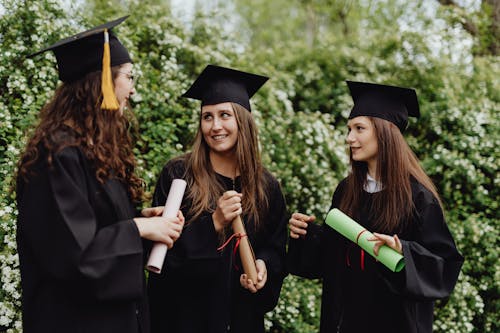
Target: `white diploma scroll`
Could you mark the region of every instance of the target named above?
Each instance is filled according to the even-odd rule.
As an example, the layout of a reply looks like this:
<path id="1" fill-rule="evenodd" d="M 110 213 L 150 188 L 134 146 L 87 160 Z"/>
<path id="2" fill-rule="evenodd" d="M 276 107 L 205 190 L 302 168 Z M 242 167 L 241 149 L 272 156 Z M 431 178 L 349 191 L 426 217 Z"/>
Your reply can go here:
<path id="1" fill-rule="evenodd" d="M 174 179 L 171 185 L 162 216 L 165 217 L 176 217 L 181 205 L 187 182 L 181 179 Z M 156 242 L 153 247 L 151 252 L 146 266 L 147 270 L 155 273 L 160 274 L 161 272 L 165 257 L 167 253 L 167 245 L 163 243 Z"/>

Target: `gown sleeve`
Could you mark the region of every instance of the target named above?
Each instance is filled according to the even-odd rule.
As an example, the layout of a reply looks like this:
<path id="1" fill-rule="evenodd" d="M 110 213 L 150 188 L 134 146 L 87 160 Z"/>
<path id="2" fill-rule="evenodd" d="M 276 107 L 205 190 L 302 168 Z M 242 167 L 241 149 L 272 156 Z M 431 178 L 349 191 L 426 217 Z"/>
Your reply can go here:
<path id="1" fill-rule="evenodd" d="M 321 245 L 322 231 L 323 231 L 321 226 L 314 224 L 310 224 L 307 229 L 306 237 L 297 239 L 290 238 L 288 247 L 287 258 L 287 267 L 290 274 L 313 279 L 322 277 L 322 250 Z"/>
<path id="2" fill-rule="evenodd" d="M 332 234 L 325 225 L 319 225 L 311 223 L 308 227 L 306 236 L 298 239 L 294 239 L 290 238 L 287 256 L 287 265 L 288 269 L 291 274 L 307 278 L 322 278 L 324 274 L 323 256 L 329 255 L 330 249 L 335 247 L 332 241 L 336 241 L 337 237 L 332 237 Z M 337 187 L 333 195 L 330 209 L 338 207 L 343 192 L 344 182 L 341 182 Z M 323 240 L 328 237 L 327 241 Z"/>
<path id="3" fill-rule="evenodd" d="M 285 201 L 279 184 L 275 178 L 268 175 L 271 179 L 269 209 L 269 213 L 262 221 L 265 225 L 262 232 L 257 235 L 258 239 L 258 246 L 255 250 L 256 259 L 260 259 L 265 262 L 267 271 L 267 280 L 265 286 L 252 296 L 261 309 L 265 312 L 272 310 L 277 304 L 286 270 L 285 260 L 286 256 L 287 226 L 287 214 Z"/>
<path id="4" fill-rule="evenodd" d="M 433 195 L 420 185 L 416 185 L 418 189 L 414 195 L 415 208 L 417 212 L 416 216 L 417 224 L 415 234 L 412 240 L 402 240 L 403 252 L 405 262 L 404 279 L 396 274 L 383 270 L 386 281 L 394 291 L 407 297 L 423 300 L 432 300 L 445 298 L 449 296 L 455 285 L 464 259 L 458 251 L 451 234 L 446 224 L 440 204 Z"/>
<path id="5" fill-rule="evenodd" d="M 42 175 L 25 185 L 20 206 L 20 227 L 22 235 L 31 253 L 46 275 L 62 283 L 72 283 L 93 294 L 96 298 L 108 300 L 138 298 L 142 295 L 142 274 L 143 254 L 141 238 L 132 218 L 119 221 L 106 221 L 109 225 L 98 227 L 97 217 L 89 199 L 88 172 L 85 168 L 84 158 L 77 148 L 66 148 L 54 155 L 52 166 L 48 168 L 48 177 Z"/>

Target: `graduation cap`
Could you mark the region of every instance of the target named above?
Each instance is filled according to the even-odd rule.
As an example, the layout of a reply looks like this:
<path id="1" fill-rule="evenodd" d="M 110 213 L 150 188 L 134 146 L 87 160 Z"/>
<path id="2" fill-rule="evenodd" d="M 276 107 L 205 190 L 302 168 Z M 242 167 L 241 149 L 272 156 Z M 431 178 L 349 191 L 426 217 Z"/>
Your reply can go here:
<path id="1" fill-rule="evenodd" d="M 254 74 L 223 67 L 212 65 L 207 65 L 203 71 L 188 90 L 181 96 L 196 99 L 202 101 L 202 105 L 212 105 L 227 102 L 233 102 L 238 104 L 251 111 L 249 100 L 269 78 L 264 76 Z"/>
<path id="2" fill-rule="evenodd" d="M 349 119 L 360 116 L 368 116 L 380 118 L 387 120 L 393 123 L 403 132 L 408 124 L 408 116 L 417 117 L 420 116 L 418 100 L 414 89 L 401 87 L 362 82 L 346 81 L 353 99 L 354 105 L 349 116 Z"/>
<path id="3" fill-rule="evenodd" d="M 128 62 L 132 62 L 127 49 L 123 46 L 115 35 L 109 30 L 121 23 L 128 18 L 128 15 L 103 24 L 83 32 L 61 40 L 50 46 L 28 56 L 33 57 L 39 54 L 50 50 L 54 52 L 57 60 L 59 77 L 62 82 L 69 83 L 78 80 L 87 74 L 94 71 L 102 70 L 102 80 L 101 84 L 102 88 L 103 98 L 102 108 L 114 110 L 119 108 L 119 104 L 114 93 L 110 67 L 120 65 Z"/>

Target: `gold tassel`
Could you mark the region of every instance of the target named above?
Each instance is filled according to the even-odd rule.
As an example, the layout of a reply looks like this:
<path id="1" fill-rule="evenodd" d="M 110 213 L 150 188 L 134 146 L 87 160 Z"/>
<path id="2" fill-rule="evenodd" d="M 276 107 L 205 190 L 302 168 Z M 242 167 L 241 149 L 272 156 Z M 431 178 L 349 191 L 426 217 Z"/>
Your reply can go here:
<path id="1" fill-rule="evenodd" d="M 108 110 L 119 110 L 119 105 L 118 101 L 114 92 L 114 88 L 112 78 L 110 62 L 111 63 L 110 55 L 109 36 L 107 29 L 104 29 L 104 36 L 105 37 L 104 44 L 103 61 L 102 72 L 102 78 L 101 87 L 103 98 L 101 108 Z"/>

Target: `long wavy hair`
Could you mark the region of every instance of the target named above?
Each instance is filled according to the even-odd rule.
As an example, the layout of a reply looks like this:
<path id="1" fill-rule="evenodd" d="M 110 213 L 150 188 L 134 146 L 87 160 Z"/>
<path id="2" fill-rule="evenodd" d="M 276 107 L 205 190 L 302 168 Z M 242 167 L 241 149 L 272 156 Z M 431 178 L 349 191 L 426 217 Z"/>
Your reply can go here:
<path id="1" fill-rule="evenodd" d="M 88 74 L 79 80 L 68 83 L 62 83 L 56 90 L 53 97 L 41 110 L 39 117 L 39 122 L 27 144 L 18 165 L 18 176 L 23 177 L 24 181 L 29 181 L 29 177 L 33 172 L 34 165 L 40 158 L 40 148 L 44 147 L 48 152 L 47 161 L 50 167 L 54 154 L 69 146 L 79 147 L 90 162 L 95 170 L 96 177 L 100 183 L 104 183 L 107 179 L 115 178 L 121 181 L 127 188 L 131 198 L 135 203 L 143 199 L 143 181 L 135 174 L 136 162 L 133 152 L 132 136 L 130 131 L 135 120 L 131 112 L 126 108 L 123 115 L 118 111 L 103 110 L 100 106 L 102 102 L 101 85 L 101 71 L 96 71 Z M 68 132 L 68 127 L 72 129 L 73 137 L 69 140 L 61 140 L 61 133 Z M 117 77 L 120 66 L 112 67 L 113 80 Z"/>
<path id="2" fill-rule="evenodd" d="M 262 164 L 259 148 L 257 127 L 250 112 L 238 104 L 231 103 L 235 116 L 238 128 L 236 147 L 237 164 L 240 174 L 243 197 L 242 204 L 243 215 L 253 220 L 257 229 L 260 225 L 261 214 L 269 209 L 269 199 L 267 193 L 268 181 L 264 174 L 265 170 Z M 201 130 L 201 116 L 200 124 L 192 146 L 192 151 L 182 157 L 186 163 L 186 178 L 189 190 L 187 197 L 192 203 L 188 214 L 189 218 L 188 223 L 194 221 L 205 211 L 214 212 L 218 198 L 226 191 L 221 184 L 217 181 L 215 172 L 211 164 L 209 156 L 210 149 L 203 137 Z"/>
<path id="3" fill-rule="evenodd" d="M 390 233 L 402 231 L 405 226 L 406 222 L 410 220 L 415 208 L 413 202 L 410 182 L 411 176 L 433 194 L 441 206 L 441 201 L 434 185 L 421 166 L 418 159 L 407 143 L 399 129 L 389 121 L 374 117 L 368 117 L 373 124 L 378 145 L 376 179 L 382 183 L 383 190 L 374 194 L 371 212 L 374 219 L 374 227 L 376 231 Z M 362 200 L 364 184 L 366 183 L 368 168 L 366 162 L 354 161 L 350 152 L 351 171 L 347 178 L 347 185 L 339 208 L 353 218 L 363 204 Z"/>

